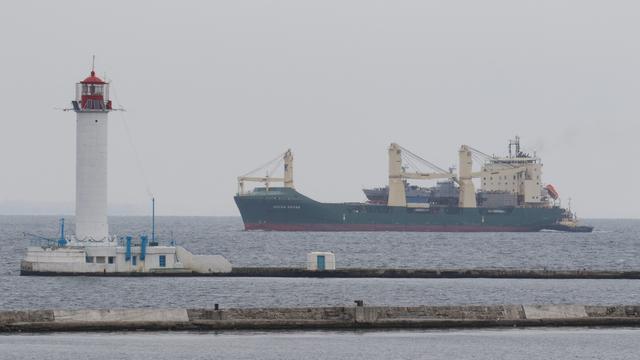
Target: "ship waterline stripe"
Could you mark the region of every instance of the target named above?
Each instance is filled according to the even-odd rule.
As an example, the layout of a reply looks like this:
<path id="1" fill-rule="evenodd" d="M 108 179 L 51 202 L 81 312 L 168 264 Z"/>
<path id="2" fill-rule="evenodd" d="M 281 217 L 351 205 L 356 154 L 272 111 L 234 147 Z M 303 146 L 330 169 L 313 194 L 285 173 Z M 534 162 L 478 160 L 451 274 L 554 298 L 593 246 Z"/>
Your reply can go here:
<path id="1" fill-rule="evenodd" d="M 301 224 L 267 223 L 245 223 L 245 230 L 289 231 L 334 231 L 338 232 L 347 231 L 388 231 L 411 232 L 535 232 L 541 230 L 541 227 L 525 226 L 493 226 L 471 225 L 413 225 L 391 224 L 311 224 L 313 223 Z"/>

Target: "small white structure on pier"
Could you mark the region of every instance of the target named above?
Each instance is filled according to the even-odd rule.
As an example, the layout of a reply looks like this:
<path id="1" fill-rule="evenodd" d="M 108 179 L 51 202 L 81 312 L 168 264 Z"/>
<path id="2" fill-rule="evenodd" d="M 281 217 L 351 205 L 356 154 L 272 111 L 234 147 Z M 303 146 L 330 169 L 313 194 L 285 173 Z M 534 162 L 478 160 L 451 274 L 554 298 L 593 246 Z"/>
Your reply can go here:
<path id="1" fill-rule="evenodd" d="M 113 110 L 109 95 L 109 83 L 97 77 L 92 69 L 90 76 L 76 84 L 76 98 L 72 102 L 72 110 L 76 112 L 76 229 L 75 236 L 65 237 L 63 224 L 59 240 L 41 242 L 38 246 L 30 246 L 21 264 L 21 274 L 52 273 L 122 273 L 145 272 L 194 272 L 198 273 L 231 272 L 231 265 L 224 257 L 217 255 L 194 255 L 180 246 L 160 246 L 155 240 L 142 236 L 138 239 L 127 237 L 119 240 L 109 233 L 107 218 L 107 153 L 108 113 Z"/>
<path id="2" fill-rule="evenodd" d="M 314 271 L 336 270 L 335 254 L 331 252 L 311 252 L 307 254 L 307 270 Z"/>

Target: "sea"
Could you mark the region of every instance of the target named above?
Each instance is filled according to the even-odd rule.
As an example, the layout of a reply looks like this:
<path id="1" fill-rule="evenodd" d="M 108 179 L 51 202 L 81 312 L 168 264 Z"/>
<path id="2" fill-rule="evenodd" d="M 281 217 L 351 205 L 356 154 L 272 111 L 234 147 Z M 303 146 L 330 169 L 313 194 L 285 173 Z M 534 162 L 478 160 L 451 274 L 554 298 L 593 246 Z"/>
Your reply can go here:
<path id="1" fill-rule="evenodd" d="M 153 360 L 212 359 L 316 360 L 329 359 L 373 360 L 418 359 L 440 360 L 444 359 L 461 360 L 484 359 L 497 360 L 602 359 L 625 360 L 636 360 L 640 351 L 640 329 L 626 328 L 605 329 L 561 328 L 538 328 L 534 329 L 508 329 L 413 331 L 361 331 L 339 332 L 328 331 L 296 332 L 174 332 L 146 333 L 139 332 L 121 333 L 71 333 L 16 335 L 0 335 L 0 359 L 59 360 L 74 359 L 103 360 L 126 359 Z"/>
<path id="2" fill-rule="evenodd" d="M 222 308 L 245 307 L 352 306 L 356 299 L 371 305 L 536 304 L 640 304 L 640 280 L 446 279 L 349 279 L 181 277 L 177 278 L 25 277 L 19 276 L 20 259 L 35 237 L 59 238 L 59 216 L 0 216 L 0 310 L 157 307 L 162 308 L 210 307 L 218 303 Z M 320 359 L 326 357 L 360 359 L 455 359 L 515 359 L 560 358 L 563 353 L 579 359 L 606 358 L 635 359 L 640 347 L 640 329 L 630 328 L 602 329 L 548 329 L 338 332 L 277 332 L 121 333 L 0 335 L 0 359 L 62 359 L 76 357 L 102 359 L 130 358 L 149 359 L 225 358 L 230 359 Z M 224 255 L 234 266 L 280 266 L 303 267 L 309 251 L 330 251 L 335 253 L 337 267 L 396 268 L 494 268 L 640 270 L 640 220 L 587 219 L 582 221 L 595 227 L 594 233 L 406 233 L 384 232 L 282 232 L 244 231 L 240 217 L 156 217 L 156 234 L 161 243 L 175 242 L 195 253 Z M 119 236 L 151 234 L 151 222 L 149 217 L 110 217 L 110 232 Z M 66 218 L 66 233 L 73 234 L 73 217 Z"/>

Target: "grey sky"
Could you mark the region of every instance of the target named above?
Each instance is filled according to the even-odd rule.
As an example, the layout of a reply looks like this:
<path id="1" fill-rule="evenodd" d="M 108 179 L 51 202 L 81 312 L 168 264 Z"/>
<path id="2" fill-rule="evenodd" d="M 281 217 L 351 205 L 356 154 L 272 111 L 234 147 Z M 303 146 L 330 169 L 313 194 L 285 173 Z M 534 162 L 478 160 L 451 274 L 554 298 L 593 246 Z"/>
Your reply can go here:
<path id="1" fill-rule="evenodd" d="M 238 215 L 232 198 L 236 190 L 236 177 L 291 147 L 295 156 L 295 179 L 298 190 L 320 201 L 362 201 L 361 187 L 386 184 L 387 146 L 393 140 L 443 167 L 456 163 L 458 145 L 465 143 L 489 153 L 504 154 L 508 138 L 519 133 L 527 150 L 537 149 L 544 162 L 544 182 L 555 184 L 563 198 L 571 197 L 579 217 L 637 217 L 640 213 L 638 122 L 640 115 L 640 3 L 633 1 L 342 1 L 179 1 L 171 2 L 5 1 L 0 4 L 0 162 L 0 204 L 21 204 L 72 204 L 74 199 L 75 114 L 53 109 L 70 105 L 75 83 L 88 75 L 92 53 L 97 55 L 96 70 L 113 81 L 112 99 L 129 111 L 110 115 L 109 201 L 123 209 L 146 208 L 148 197 L 122 122 L 126 120 L 161 213 L 165 215 Z"/>

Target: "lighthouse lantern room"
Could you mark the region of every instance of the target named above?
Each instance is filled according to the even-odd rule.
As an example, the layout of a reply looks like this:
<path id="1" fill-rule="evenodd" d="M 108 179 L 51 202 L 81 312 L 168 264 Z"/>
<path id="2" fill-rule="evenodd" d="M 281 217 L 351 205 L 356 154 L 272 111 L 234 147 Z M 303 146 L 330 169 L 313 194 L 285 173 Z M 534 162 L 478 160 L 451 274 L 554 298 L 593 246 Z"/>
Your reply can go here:
<path id="1" fill-rule="evenodd" d="M 93 69 L 88 77 L 76 84 L 76 99 L 72 101 L 73 109 L 77 113 L 76 136 L 76 231 L 75 238 L 79 241 L 86 241 L 101 242 L 109 239 L 107 215 L 107 156 L 108 114 L 112 108 L 109 98 L 109 84 L 95 75 Z"/>
<path id="2" fill-rule="evenodd" d="M 76 84 L 76 98 L 73 102 L 74 110 L 111 110 L 111 102 L 109 99 L 109 84 L 95 75 L 95 71 L 91 71 L 91 75 L 82 81 Z"/>

